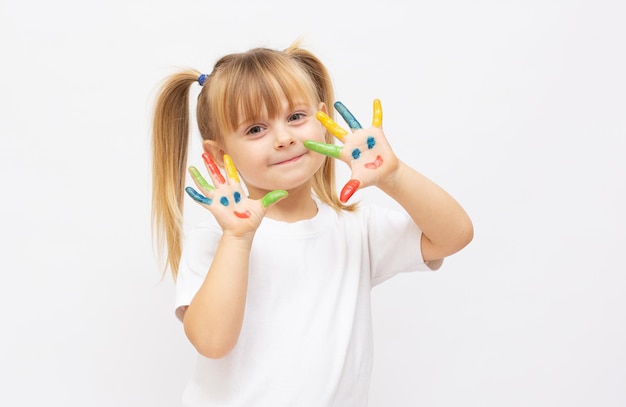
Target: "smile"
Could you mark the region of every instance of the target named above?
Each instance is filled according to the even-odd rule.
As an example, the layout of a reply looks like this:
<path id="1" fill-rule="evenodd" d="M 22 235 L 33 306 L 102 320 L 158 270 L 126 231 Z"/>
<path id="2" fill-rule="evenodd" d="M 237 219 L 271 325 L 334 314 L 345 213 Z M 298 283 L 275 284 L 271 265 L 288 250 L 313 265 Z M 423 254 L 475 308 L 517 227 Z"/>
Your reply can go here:
<path id="1" fill-rule="evenodd" d="M 302 156 L 306 154 L 305 152 L 304 154 L 302 154 L 286 160 L 278 162 L 272 165 L 280 165 L 292 163 L 298 161 Z"/>

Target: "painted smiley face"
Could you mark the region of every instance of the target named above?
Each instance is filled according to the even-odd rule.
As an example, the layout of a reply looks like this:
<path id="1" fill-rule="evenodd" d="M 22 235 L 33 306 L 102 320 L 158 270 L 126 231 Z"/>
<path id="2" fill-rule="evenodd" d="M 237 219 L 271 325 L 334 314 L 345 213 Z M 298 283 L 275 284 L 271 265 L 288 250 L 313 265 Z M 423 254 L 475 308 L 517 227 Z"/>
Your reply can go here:
<path id="1" fill-rule="evenodd" d="M 194 190 L 192 187 L 188 187 L 185 189 L 189 196 L 197 202 L 207 205 L 211 205 L 214 199 L 208 198 Z M 239 218 L 248 218 L 251 216 L 251 212 L 247 210 L 242 212 L 234 210 L 233 214 Z M 231 202 L 228 197 L 224 196 L 219 198 L 220 204 L 225 207 L 229 206 Z M 235 191 L 233 195 L 233 202 L 236 204 L 241 201 L 241 195 L 239 191 Z"/>
<path id="2" fill-rule="evenodd" d="M 239 218 L 249 218 L 251 215 L 250 211 L 247 210 L 243 212 L 235 211 L 232 213 Z M 236 205 L 238 203 L 241 201 L 241 195 L 237 190 L 233 195 L 233 199 Z M 224 206 L 229 206 L 230 202 L 228 198 L 226 196 L 222 196 L 220 199 L 220 203 Z"/>
<path id="3" fill-rule="evenodd" d="M 364 166 L 369 169 L 377 169 L 382 165 L 383 161 L 382 157 L 379 155 L 377 155 L 376 159 L 371 162 L 365 163 Z M 367 148 L 371 150 L 375 146 L 376 142 L 374 136 L 369 136 L 367 139 Z M 359 148 L 355 148 L 352 152 L 352 156 L 355 160 L 361 157 L 361 151 Z"/>

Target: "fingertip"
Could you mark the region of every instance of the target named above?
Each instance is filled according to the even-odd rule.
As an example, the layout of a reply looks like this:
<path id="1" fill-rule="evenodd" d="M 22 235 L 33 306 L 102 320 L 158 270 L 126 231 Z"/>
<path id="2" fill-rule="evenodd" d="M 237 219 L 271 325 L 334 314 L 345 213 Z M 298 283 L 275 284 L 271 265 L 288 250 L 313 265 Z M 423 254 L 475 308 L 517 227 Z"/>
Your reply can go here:
<path id="1" fill-rule="evenodd" d="M 202 158 L 203 158 L 205 162 L 209 164 L 214 163 L 214 161 L 212 157 L 209 153 L 205 152 L 202 154 Z"/>
<path id="2" fill-rule="evenodd" d="M 329 117 L 325 112 L 321 111 L 317 111 L 315 115 L 315 117 L 319 120 L 323 122 L 328 119 L 329 119 Z"/>
<path id="3" fill-rule="evenodd" d="M 338 101 L 334 104 L 336 109 L 340 114 L 352 130 L 362 129 L 362 127 L 356 118 L 344 104 Z"/>
<path id="4" fill-rule="evenodd" d="M 261 204 L 262 204 L 264 208 L 266 208 L 275 203 L 283 199 L 288 196 L 288 192 L 284 190 L 275 190 L 266 194 L 261 200 Z"/>
<path id="5" fill-rule="evenodd" d="M 373 115 L 372 126 L 375 127 L 382 127 L 382 105 L 380 99 L 374 99 L 373 104 Z"/>
<path id="6" fill-rule="evenodd" d="M 231 157 L 227 154 L 225 154 L 224 157 L 224 163 L 226 171 L 227 174 L 230 179 L 238 183 L 240 182 L 240 180 L 237 173 L 236 167 L 235 167 Z"/>
<path id="7" fill-rule="evenodd" d="M 359 187 L 361 182 L 355 179 L 352 179 L 344 186 L 340 194 L 340 200 L 342 203 L 346 203 L 353 195 Z"/>
<path id="8" fill-rule="evenodd" d="M 340 159 L 343 151 L 343 147 L 332 144 L 321 143 L 310 140 L 305 140 L 303 144 L 306 148 L 314 152 L 329 156 L 333 158 Z"/>
<path id="9" fill-rule="evenodd" d="M 195 201 L 204 204 L 209 205 L 212 203 L 212 199 L 206 197 L 195 190 L 194 188 L 190 187 L 186 187 L 185 190 L 188 195 Z"/>

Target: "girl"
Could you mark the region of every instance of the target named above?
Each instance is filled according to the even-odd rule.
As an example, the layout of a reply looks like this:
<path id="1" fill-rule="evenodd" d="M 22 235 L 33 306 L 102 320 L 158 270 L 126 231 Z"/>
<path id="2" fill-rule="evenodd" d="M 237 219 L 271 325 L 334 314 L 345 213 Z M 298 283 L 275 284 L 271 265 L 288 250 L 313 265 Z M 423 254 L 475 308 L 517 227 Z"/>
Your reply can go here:
<path id="1" fill-rule="evenodd" d="M 196 368 L 184 393 L 185 406 L 366 406 L 372 361 L 370 288 L 401 272 L 438 269 L 444 258 L 464 248 L 473 238 L 472 224 L 464 210 L 448 193 L 397 158 L 388 143 L 382 128 L 382 107 L 375 100 L 373 125 L 365 130 L 342 104 L 333 105 L 333 87 L 327 70 L 318 58 L 295 44 L 284 51 L 259 48 L 221 58 L 208 76 L 192 69 L 170 76 L 164 83 L 156 105 L 153 140 L 153 218 L 158 237 L 167 244 L 167 263 L 176 281 L 176 315 L 182 321 L 186 335 L 199 354 Z M 202 139 L 209 183 L 195 167 L 188 168 L 197 188 L 186 187 L 187 193 L 213 215 L 190 231 L 183 250 L 181 226 L 189 128 L 188 93 L 194 82 L 203 86 L 197 101 L 196 117 Z M 347 203 L 356 190 L 368 186 L 376 186 L 403 206 L 401 211 Z M 352 178 L 337 196 L 334 178 L 334 159 L 339 159 L 351 166 Z M 335 106 L 353 131 L 348 132 L 332 121 Z M 333 136 L 340 138 L 341 145 L 333 145 Z"/>

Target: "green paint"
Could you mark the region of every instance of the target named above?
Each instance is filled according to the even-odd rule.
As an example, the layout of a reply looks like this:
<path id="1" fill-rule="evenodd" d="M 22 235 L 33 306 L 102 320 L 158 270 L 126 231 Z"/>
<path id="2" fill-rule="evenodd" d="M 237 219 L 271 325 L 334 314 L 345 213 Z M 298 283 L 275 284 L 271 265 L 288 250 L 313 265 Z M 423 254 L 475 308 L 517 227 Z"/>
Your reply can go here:
<path id="1" fill-rule="evenodd" d="M 200 173 L 196 167 L 192 166 L 189 169 L 189 170 L 194 179 L 197 181 L 200 186 L 207 190 L 212 190 L 215 188 L 207 182 Z"/>
<path id="2" fill-rule="evenodd" d="M 338 146 L 333 144 L 329 144 L 317 142 L 309 140 L 305 140 L 304 145 L 307 149 L 333 158 L 340 159 L 342 154 L 343 148 L 342 146 Z"/>
<path id="3" fill-rule="evenodd" d="M 287 196 L 288 192 L 284 190 L 275 190 L 266 194 L 260 201 L 262 205 L 266 208 L 272 204 L 276 202 L 282 198 Z"/>

